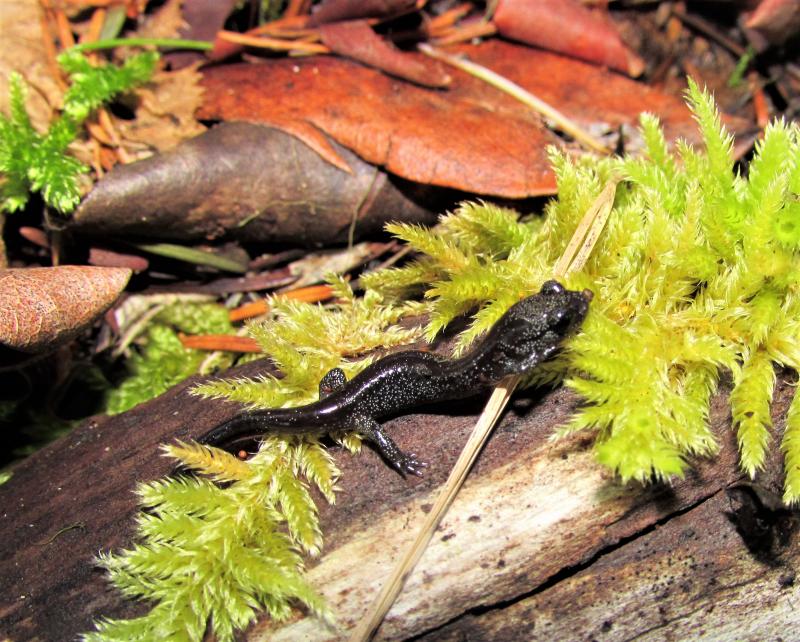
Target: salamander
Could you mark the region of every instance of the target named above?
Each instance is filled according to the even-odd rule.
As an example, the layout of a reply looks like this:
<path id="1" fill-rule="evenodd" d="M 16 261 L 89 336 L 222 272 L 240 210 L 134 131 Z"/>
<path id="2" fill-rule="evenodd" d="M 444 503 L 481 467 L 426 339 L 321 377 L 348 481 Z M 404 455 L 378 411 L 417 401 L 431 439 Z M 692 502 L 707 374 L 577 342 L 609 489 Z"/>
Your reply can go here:
<path id="1" fill-rule="evenodd" d="M 200 438 L 200 443 L 219 446 L 236 438 L 269 432 L 289 434 L 320 434 L 343 431 L 354 431 L 375 445 L 380 454 L 403 475 L 410 473 L 420 475 L 425 463 L 418 460 L 415 454 L 403 452 L 385 432 L 376 419 L 398 414 L 424 404 L 470 397 L 490 387 L 509 375 L 526 373 L 556 353 L 561 342 L 578 328 L 587 314 L 592 295 L 591 290 L 570 291 L 554 280 L 544 282 L 540 292 L 521 300 L 509 308 L 479 343 L 459 358 L 450 358 L 424 351 L 404 351 L 391 354 L 371 364 L 348 382 L 342 369 L 334 368 L 320 381 L 318 401 L 300 407 L 246 411 L 217 426 Z"/>

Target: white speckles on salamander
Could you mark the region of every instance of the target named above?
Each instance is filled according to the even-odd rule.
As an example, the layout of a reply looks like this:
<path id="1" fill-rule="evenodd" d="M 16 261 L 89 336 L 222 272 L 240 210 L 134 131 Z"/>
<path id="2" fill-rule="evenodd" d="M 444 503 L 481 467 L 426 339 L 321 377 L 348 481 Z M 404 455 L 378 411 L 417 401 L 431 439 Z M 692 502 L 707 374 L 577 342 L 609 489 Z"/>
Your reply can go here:
<path id="1" fill-rule="evenodd" d="M 459 359 L 450 359 L 426 352 L 408 351 L 392 354 L 370 365 L 348 382 L 340 369 L 333 369 L 320 381 L 320 401 L 296 408 L 257 410 L 243 413 L 211 430 L 200 439 L 201 443 L 217 445 L 238 437 L 268 432 L 316 434 L 339 431 L 355 431 L 374 444 L 384 458 L 403 474 L 411 473 L 419 475 L 424 464 L 411 453 L 403 453 L 384 432 L 377 419 L 402 412 L 423 404 L 469 397 L 495 384 L 508 375 L 525 373 L 555 354 L 561 341 L 576 329 L 585 318 L 592 295 L 588 289 L 581 292 L 567 290 L 556 281 L 547 281 L 539 292 L 513 305 L 495 324 L 480 343 Z"/>

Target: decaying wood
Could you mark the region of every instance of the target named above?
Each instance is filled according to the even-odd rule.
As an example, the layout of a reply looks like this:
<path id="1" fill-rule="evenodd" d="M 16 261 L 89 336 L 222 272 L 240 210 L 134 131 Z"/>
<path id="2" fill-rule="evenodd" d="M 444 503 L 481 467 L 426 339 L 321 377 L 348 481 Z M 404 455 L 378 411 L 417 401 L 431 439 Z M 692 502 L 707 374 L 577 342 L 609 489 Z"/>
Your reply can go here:
<path id="1" fill-rule="evenodd" d="M 767 555 L 750 553 L 737 529 L 734 503 L 725 489 L 741 480 L 724 396 L 714 399 L 711 418 L 722 447 L 715 461 L 699 461 L 685 479 L 670 486 L 622 486 L 593 461 L 590 438 L 583 434 L 554 444 L 547 439 L 555 426 L 565 421 L 577 400 L 567 390 L 544 393 L 519 393 L 378 634 L 379 640 L 426 636 L 430 639 L 591 639 L 606 640 L 710 637 L 723 630 L 740 639 L 754 639 L 759 622 L 785 631 L 800 600 L 794 574 L 800 560 L 794 532 L 794 548 L 778 537 Z M 0 560 L 0 635 L 16 640 L 68 640 L 90 629 L 93 617 L 133 616 L 143 609 L 121 599 L 92 564 L 97 552 L 129 545 L 136 506 L 132 490 L 136 482 L 164 475 L 172 464 L 159 456 L 158 443 L 198 435 L 235 412 L 234 404 L 199 400 L 186 393 L 191 381 L 121 416 L 95 418 L 21 464 L 10 481 L 1 487 L 3 556 Z M 321 507 L 327 548 L 311 566 L 310 577 L 337 614 L 339 630 L 302 616 L 278 629 L 265 620 L 252 627 L 247 636 L 251 640 L 341 639 L 366 609 L 399 552 L 414 535 L 471 429 L 482 399 L 393 420 L 387 427 L 399 444 L 431 462 L 424 480 L 402 480 L 370 451 L 359 457 L 337 456 L 344 473 L 336 507 Z M 784 383 L 776 388 L 774 408 L 777 434 L 792 390 Z M 761 483 L 777 490 L 779 459 L 776 455 Z M 264 362 L 240 368 L 239 374 L 253 374 Z"/>

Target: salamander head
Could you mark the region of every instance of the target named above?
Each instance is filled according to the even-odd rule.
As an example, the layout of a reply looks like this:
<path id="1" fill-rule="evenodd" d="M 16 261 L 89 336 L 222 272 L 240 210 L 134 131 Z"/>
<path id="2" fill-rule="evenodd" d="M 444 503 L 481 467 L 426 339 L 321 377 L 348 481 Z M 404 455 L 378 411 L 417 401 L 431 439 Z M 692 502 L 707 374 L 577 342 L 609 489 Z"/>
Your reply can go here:
<path id="1" fill-rule="evenodd" d="M 497 358 L 507 362 L 504 369 L 509 373 L 518 373 L 526 371 L 555 354 L 562 340 L 577 330 L 586 316 L 593 294 L 590 290 L 576 291 L 568 290 L 553 279 L 544 283 L 539 293 L 530 296 L 513 305 L 494 326 L 487 341 L 494 341 L 497 345 Z"/>

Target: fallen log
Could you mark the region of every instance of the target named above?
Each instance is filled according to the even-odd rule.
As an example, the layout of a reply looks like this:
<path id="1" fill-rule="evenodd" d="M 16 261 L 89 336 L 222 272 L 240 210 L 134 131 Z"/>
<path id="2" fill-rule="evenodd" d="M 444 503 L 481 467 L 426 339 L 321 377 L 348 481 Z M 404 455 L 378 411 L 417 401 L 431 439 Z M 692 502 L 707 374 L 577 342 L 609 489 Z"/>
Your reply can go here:
<path id="1" fill-rule="evenodd" d="M 591 435 L 580 434 L 557 442 L 547 440 L 555 427 L 566 421 L 577 400 L 568 390 L 518 393 L 400 597 L 377 634 L 378 640 L 425 636 L 429 639 L 601 639 L 660 638 L 669 632 L 694 637 L 725 622 L 731 632 L 737 620 L 765 623 L 772 614 L 778 630 L 791 614 L 782 596 L 798 595 L 791 569 L 799 561 L 797 549 L 785 544 L 774 555 L 780 562 L 772 567 L 749 551 L 730 513 L 729 487 L 741 481 L 725 394 L 714 397 L 710 420 L 722 446 L 716 459 L 697 461 L 685 478 L 668 485 L 622 485 L 593 460 Z M 0 558 L 0 635 L 15 640 L 69 640 L 90 629 L 96 617 L 130 617 L 142 613 L 145 606 L 123 600 L 94 565 L 95 554 L 129 545 L 137 506 L 132 490 L 137 482 L 164 476 L 173 464 L 159 454 L 158 444 L 199 435 L 236 412 L 235 404 L 193 398 L 186 390 L 200 379 L 193 379 L 120 416 L 94 418 L 18 465 L 11 480 L 0 487 L 2 554 Z M 369 450 L 356 458 L 341 452 L 336 458 L 343 471 L 336 507 L 320 504 L 325 548 L 320 558 L 310 561 L 309 577 L 337 615 L 337 629 L 302 615 L 279 626 L 264 619 L 249 628 L 247 640 L 342 639 L 363 614 L 407 542 L 411 540 L 470 432 L 484 400 L 478 399 L 392 420 L 387 428 L 399 444 L 431 462 L 423 480 L 403 480 Z M 778 434 L 793 390 L 784 378 L 776 388 L 773 410 Z M 780 486 L 780 457 L 776 447 L 759 484 L 776 491 Z M 236 374 L 251 375 L 264 368 L 264 361 L 239 368 Z"/>

